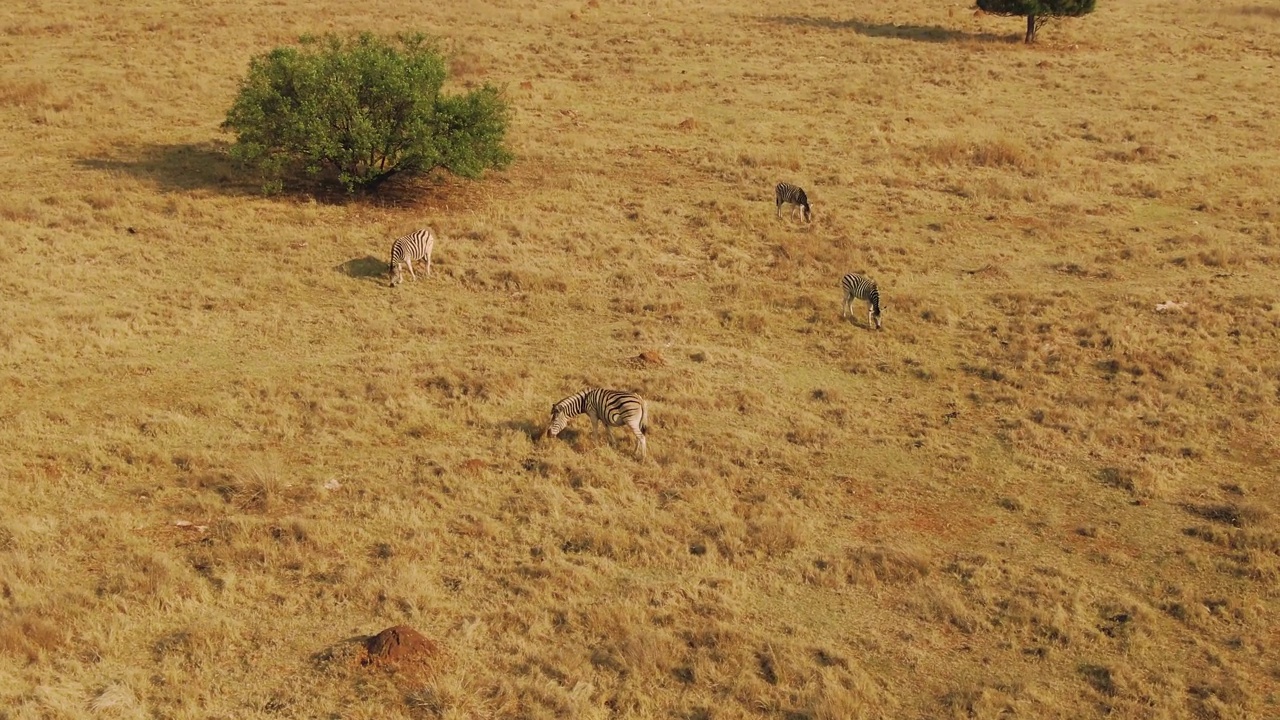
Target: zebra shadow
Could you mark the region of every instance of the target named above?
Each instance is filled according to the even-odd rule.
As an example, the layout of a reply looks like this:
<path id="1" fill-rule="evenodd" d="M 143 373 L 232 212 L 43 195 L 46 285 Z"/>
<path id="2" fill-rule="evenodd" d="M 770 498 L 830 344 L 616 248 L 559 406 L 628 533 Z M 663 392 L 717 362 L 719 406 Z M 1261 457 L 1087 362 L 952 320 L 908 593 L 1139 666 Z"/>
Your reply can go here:
<path id="1" fill-rule="evenodd" d="M 839 20 L 832 18 L 819 18 L 807 16 L 774 16 L 765 18 L 765 21 L 784 25 L 812 27 L 834 30 L 852 30 L 856 33 L 870 37 L 900 39 L 940 43 L 963 41 L 967 40 L 989 42 L 1020 43 L 1024 37 L 1020 33 L 1000 34 L 983 32 L 975 33 L 938 26 L 884 23 L 871 23 L 856 19 Z"/>
<path id="2" fill-rule="evenodd" d="M 335 270 L 349 277 L 356 278 L 371 278 L 388 276 L 388 262 L 372 256 L 366 256 L 349 260 L 336 266 Z"/>

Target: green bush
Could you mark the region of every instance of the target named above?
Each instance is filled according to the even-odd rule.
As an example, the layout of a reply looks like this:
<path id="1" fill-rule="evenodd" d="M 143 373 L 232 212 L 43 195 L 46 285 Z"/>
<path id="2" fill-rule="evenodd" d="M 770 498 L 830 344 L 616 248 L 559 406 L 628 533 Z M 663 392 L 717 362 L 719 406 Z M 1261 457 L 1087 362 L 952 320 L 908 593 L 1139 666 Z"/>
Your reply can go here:
<path id="1" fill-rule="evenodd" d="M 987 13 L 1009 16 L 1023 16 L 1027 17 L 1026 43 L 1034 42 L 1038 29 L 1052 17 L 1078 17 L 1094 11 L 1096 0 L 977 0 L 977 7 Z"/>
<path id="2" fill-rule="evenodd" d="M 237 135 L 231 155 L 264 173 L 268 188 L 280 189 L 285 181 L 304 173 L 325 180 L 337 180 L 349 190 L 372 190 L 397 173 L 427 173 L 439 167 L 461 176 L 477 179 L 487 168 L 503 168 L 513 159 L 503 143 L 511 113 L 499 90 L 488 85 L 465 94 L 447 95 L 440 92 L 447 75 L 444 57 L 422 35 L 398 36 L 393 42 L 367 34 L 345 39 L 333 35 L 301 38 L 300 47 L 282 47 L 255 58 L 222 127 Z"/>

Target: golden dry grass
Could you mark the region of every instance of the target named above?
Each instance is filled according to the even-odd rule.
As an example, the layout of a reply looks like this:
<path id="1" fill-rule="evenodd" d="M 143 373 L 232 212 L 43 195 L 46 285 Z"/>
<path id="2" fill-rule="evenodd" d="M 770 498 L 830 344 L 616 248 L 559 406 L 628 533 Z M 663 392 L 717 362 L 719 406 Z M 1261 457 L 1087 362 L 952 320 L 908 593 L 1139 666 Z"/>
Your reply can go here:
<path id="1" fill-rule="evenodd" d="M 0 387 L 0 718 L 976 718 L 1001 717 L 1251 718 L 1280 716 L 1280 519 L 1276 516 L 1280 382 L 1277 71 L 1280 19 L 1269 4 L 1215 6 L 1183 0 L 1107 2 L 1091 17 L 1049 25 L 1028 49 L 1018 24 L 956 4 L 707 2 L 389 3 L 150 3 L 125 7 L 55 0 L 0 8 L 0 237 Z M 516 166 L 483 182 L 401 187 L 380 203 L 261 197 L 227 160 L 218 126 L 251 56 L 310 31 L 432 31 L 452 50 L 456 82 L 504 84 L 514 105 Z M 581 418 L 563 440 L 534 442 L 553 400 L 592 384 L 639 389 L 651 402 L 650 463 L 593 443 Z M 354 640 L 401 623 L 421 630 L 442 649 L 428 681 L 342 662 Z M 437 230 L 436 275 L 389 291 L 383 274 L 390 238 L 426 224 Z M 839 320 L 841 274 L 868 272 L 885 294 L 885 332 Z M 771 187 L 783 178 L 806 186 L 816 212 L 811 227 L 775 220 Z"/>

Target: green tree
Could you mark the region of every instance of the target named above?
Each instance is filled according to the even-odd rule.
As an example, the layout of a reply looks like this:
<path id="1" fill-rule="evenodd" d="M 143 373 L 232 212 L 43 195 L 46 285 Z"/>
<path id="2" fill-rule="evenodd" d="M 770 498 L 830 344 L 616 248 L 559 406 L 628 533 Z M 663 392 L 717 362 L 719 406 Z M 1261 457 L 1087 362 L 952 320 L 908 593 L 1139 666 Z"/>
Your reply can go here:
<path id="1" fill-rule="evenodd" d="M 366 33 L 346 39 L 331 35 L 301 38 L 299 47 L 282 47 L 255 58 L 222 127 L 238 136 L 230 154 L 262 172 L 269 187 L 281 188 L 285 179 L 301 173 L 339 181 L 350 191 L 374 189 L 397 173 L 427 173 L 439 167 L 461 176 L 477 179 L 487 168 L 503 168 L 513 159 L 503 143 L 511 112 L 499 90 L 488 85 L 464 94 L 447 95 L 440 92 L 447 75 L 444 57 L 422 35 L 403 35 L 390 41 Z"/>
<path id="2" fill-rule="evenodd" d="M 1023 16 L 1027 17 L 1026 43 L 1034 43 L 1038 29 L 1052 17 L 1078 17 L 1092 12 L 1095 8 L 1095 0 L 977 0 L 977 7 L 985 12 L 1007 16 Z"/>

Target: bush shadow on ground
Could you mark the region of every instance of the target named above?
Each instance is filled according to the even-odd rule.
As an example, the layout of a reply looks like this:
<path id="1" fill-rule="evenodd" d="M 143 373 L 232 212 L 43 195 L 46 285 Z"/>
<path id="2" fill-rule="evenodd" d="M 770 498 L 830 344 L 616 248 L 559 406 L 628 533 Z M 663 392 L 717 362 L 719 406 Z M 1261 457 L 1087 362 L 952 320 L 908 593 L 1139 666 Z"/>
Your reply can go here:
<path id="1" fill-rule="evenodd" d="M 1267 17 L 1273 19 L 1280 19 L 1280 7 L 1271 7 L 1260 5 L 1241 6 L 1235 13 L 1246 16 L 1256 16 Z"/>
<path id="2" fill-rule="evenodd" d="M 764 21 L 776 24 L 837 30 L 847 29 L 869 37 L 904 39 L 925 42 L 944 42 L 975 41 L 1001 43 L 1020 43 L 1024 39 L 1021 33 L 998 34 L 994 33 L 976 33 L 937 26 L 913 25 L 901 25 L 890 23 L 871 23 L 856 19 L 837 20 L 839 19 L 789 15 L 767 17 Z"/>
<path id="3" fill-rule="evenodd" d="M 121 148 L 107 157 L 80 158 L 76 164 L 83 168 L 127 175 L 152 184 L 163 192 L 183 192 L 199 190 L 210 190 L 232 195 L 261 195 L 261 184 L 253 181 L 228 154 L 229 143 L 215 141 L 202 143 L 152 144 L 134 148 Z"/>
<path id="4" fill-rule="evenodd" d="M 261 178 L 229 155 L 230 143 L 222 140 L 196 143 L 154 144 L 121 148 L 105 156 L 82 158 L 75 163 L 82 168 L 130 176 L 153 185 L 162 192 L 209 191 L 231 196 L 266 197 Z M 362 203 L 385 207 L 416 207 L 424 202 L 442 182 L 438 176 L 421 178 L 397 175 L 384 183 L 375 194 L 349 193 L 332 178 L 296 177 L 289 180 L 276 196 L 294 199 L 310 199 L 324 204 L 339 205 Z"/>
<path id="5" fill-rule="evenodd" d="M 388 277 L 388 262 L 373 256 L 367 255 L 360 258 L 355 258 L 337 265 L 334 269 L 338 272 L 352 278 L 383 278 Z"/>

